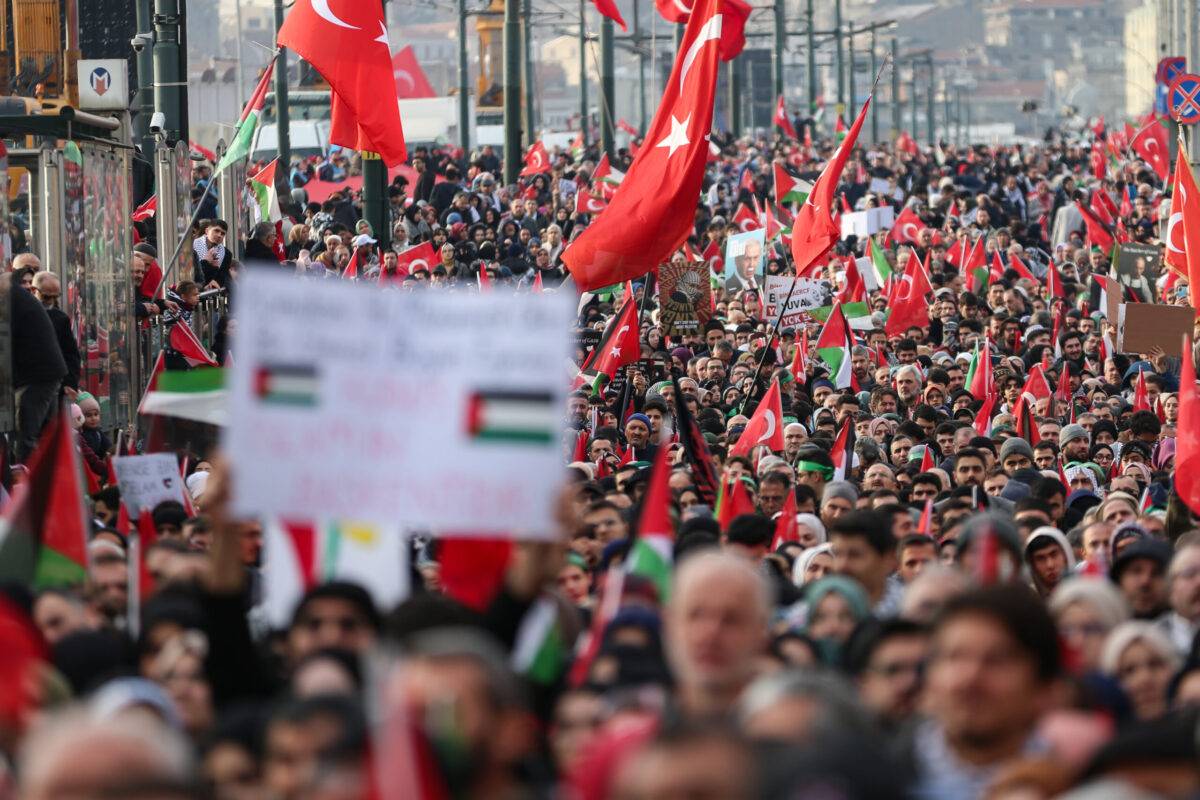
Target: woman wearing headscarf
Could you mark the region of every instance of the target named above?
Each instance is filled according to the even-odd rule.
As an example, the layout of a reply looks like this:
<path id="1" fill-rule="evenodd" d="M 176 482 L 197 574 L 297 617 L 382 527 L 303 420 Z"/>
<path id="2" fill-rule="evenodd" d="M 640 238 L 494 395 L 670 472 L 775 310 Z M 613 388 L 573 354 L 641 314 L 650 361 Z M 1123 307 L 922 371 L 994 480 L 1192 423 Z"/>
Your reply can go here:
<path id="1" fill-rule="evenodd" d="M 819 580 L 832 572 L 833 564 L 832 545 L 828 543 L 821 543 L 804 551 L 796 561 L 793 570 L 793 583 L 799 587 Z"/>
<path id="2" fill-rule="evenodd" d="M 826 665 L 834 665 L 838 663 L 844 645 L 859 624 L 870 616 L 870 604 L 866 592 L 855 580 L 839 575 L 832 575 L 819 580 L 807 590 L 807 619 L 804 632 L 815 641 L 822 660 Z"/>
<path id="3" fill-rule="evenodd" d="M 1105 642 L 1100 663 L 1103 672 L 1117 680 L 1132 704 L 1136 718 L 1140 721 L 1154 720 L 1167 711 L 1167 690 L 1172 676 L 1179 666 L 1180 659 L 1171 642 L 1153 622 L 1137 620 L 1125 622 L 1113 630 Z"/>

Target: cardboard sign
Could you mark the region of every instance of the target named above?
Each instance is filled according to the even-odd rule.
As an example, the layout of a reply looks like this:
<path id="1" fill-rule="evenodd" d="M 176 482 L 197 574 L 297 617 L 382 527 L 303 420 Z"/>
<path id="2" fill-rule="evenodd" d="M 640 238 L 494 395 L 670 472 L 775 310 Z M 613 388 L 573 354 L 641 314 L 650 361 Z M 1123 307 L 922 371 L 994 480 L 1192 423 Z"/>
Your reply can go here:
<path id="1" fill-rule="evenodd" d="M 250 270 L 238 295 L 238 357 L 229 377 L 231 419 L 224 441 L 233 472 L 233 502 L 236 513 L 313 520 L 340 519 L 424 529 L 541 539 L 555 533 L 552 511 L 562 478 L 560 445 L 566 403 L 561 363 L 570 355 L 573 300 L 564 294 L 513 294 L 499 290 L 478 294 L 443 291 L 389 292 L 339 281 L 303 281 L 290 276 Z"/>
<path id="2" fill-rule="evenodd" d="M 1120 307 L 1116 346 L 1119 351 L 1124 353 L 1147 354 L 1157 346 L 1169 354 L 1178 353 L 1184 334 L 1191 335 L 1196 312 L 1192 307 L 1156 304 L 1126 303 Z"/>
<path id="3" fill-rule="evenodd" d="M 811 311 L 832 304 L 833 290 L 829 281 L 804 278 L 794 278 L 786 276 L 767 276 L 765 283 L 765 312 L 767 320 L 773 322 L 782 313 L 781 329 L 794 328 L 802 324 L 817 321 Z M 792 283 L 797 283 L 793 292 Z M 791 299 L 787 298 L 791 290 Z M 788 304 L 783 308 L 784 301 Z"/>
<path id="4" fill-rule="evenodd" d="M 673 338 L 700 332 L 711 317 L 711 289 L 707 265 L 703 262 L 675 260 L 659 268 L 659 293 L 660 321 L 665 335 Z"/>
<path id="5" fill-rule="evenodd" d="M 182 502 L 184 487 L 176 457 L 170 453 L 155 453 L 140 456 L 114 457 L 113 462 L 122 500 L 125 504 L 132 519 L 137 519 L 142 508 L 153 510 L 160 503 L 166 501 Z"/>

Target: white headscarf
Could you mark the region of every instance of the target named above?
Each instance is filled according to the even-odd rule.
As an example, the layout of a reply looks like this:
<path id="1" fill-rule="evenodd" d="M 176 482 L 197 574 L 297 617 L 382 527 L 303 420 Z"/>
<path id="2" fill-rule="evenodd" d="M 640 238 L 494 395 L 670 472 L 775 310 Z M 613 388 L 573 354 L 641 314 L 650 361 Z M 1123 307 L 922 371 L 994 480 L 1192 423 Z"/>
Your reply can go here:
<path id="1" fill-rule="evenodd" d="M 793 568 L 793 583 L 797 586 L 803 586 L 805 583 L 805 573 L 807 568 L 818 555 L 825 554 L 832 555 L 832 545 L 828 543 L 823 543 L 814 547 L 806 549 L 797 559 Z"/>

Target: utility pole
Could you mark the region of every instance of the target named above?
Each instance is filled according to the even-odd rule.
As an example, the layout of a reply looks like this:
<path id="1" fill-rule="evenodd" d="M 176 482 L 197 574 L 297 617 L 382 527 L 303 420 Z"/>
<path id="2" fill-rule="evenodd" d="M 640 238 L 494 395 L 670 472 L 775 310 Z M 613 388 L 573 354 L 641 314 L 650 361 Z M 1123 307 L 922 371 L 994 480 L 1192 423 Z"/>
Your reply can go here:
<path id="1" fill-rule="evenodd" d="M 853 26 L 848 32 L 848 57 L 849 114 L 852 115 L 857 108 L 856 81 L 855 73 L 857 65 L 856 60 L 856 53 Z"/>
<path id="2" fill-rule="evenodd" d="M 389 247 L 391 230 L 387 189 L 387 168 L 378 152 L 368 151 L 360 151 L 363 181 L 362 185 L 363 217 L 371 226 L 371 234 L 376 240 L 381 250 Z M 386 0 L 374 0 L 383 6 L 383 17 L 386 21 Z M 290 174 L 290 166 L 285 166 L 285 170 Z"/>
<path id="3" fill-rule="evenodd" d="M 784 0 L 775 0 L 773 8 L 774 38 L 773 67 L 773 94 L 776 101 L 784 94 L 784 59 L 786 43 L 784 8 Z"/>
<path id="4" fill-rule="evenodd" d="M 520 77 L 521 67 L 519 7 L 516 0 L 507 0 L 504 5 L 504 15 L 502 44 L 503 52 L 503 97 L 505 184 L 510 185 L 516 183 L 521 167 L 522 155 L 521 108 L 521 94 Z"/>
<path id="5" fill-rule="evenodd" d="M 644 135 L 647 127 L 646 63 L 646 54 L 641 31 L 640 12 L 640 0 L 634 0 L 633 6 L 634 20 L 634 36 L 638 52 L 638 65 L 639 109 L 638 126 L 639 132 Z"/>
<path id="6" fill-rule="evenodd" d="M 146 39 L 140 39 L 142 46 L 135 51 L 137 82 L 138 88 L 135 100 L 136 114 L 133 121 L 134 139 L 135 143 L 140 143 L 142 156 L 151 163 L 154 163 L 155 140 L 149 131 L 150 120 L 154 110 L 154 59 L 153 48 L 149 41 L 153 36 L 153 23 L 152 0 L 136 0 L 135 8 L 137 35 Z"/>
<path id="7" fill-rule="evenodd" d="M 734 138 L 740 137 L 742 133 L 742 106 L 741 102 L 742 86 L 742 80 L 740 60 L 740 56 L 732 59 L 728 62 L 728 98 L 730 131 Z"/>
<path id="8" fill-rule="evenodd" d="M 588 91 L 588 72 L 586 64 L 587 43 L 586 13 L 588 0 L 580 0 L 579 6 L 580 10 L 579 51 L 580 117 L 580 123 L 584 146 L 590 142 L 588 118 L 589 114 Z"/>
<path id="9" fill-rule="evenodd" d="M 463 159 L 467 160 L 470 147 L 470 118 L 468 64 L 467 29 L 467 17 L 466 0 L 458 0 L 458 37 L 459 41 L 458 56 L 458 118 L 460 146 L 463 151 Z"/>
<path id="10" fill-rule="evenodd" d="M 602 16 L 600 33 L 601 91 L 602 100 L 600 109 L 601 119 L 601 142 L 602 150 L 609 155 L 609 159 L 615 159 L 616 154 L 615 143 L 615 89 L 614 66 L 615 57 L 614 46 L 614 21 L 606 16 Z"/>
<path id="11" fill-rule="evenodd" d="M 837 112 L 840 117 L 844 113 L 845 105 L 845 77 L 843 43 L 842 39 L 843 31 L 842 0 L 835 0 L 835 18 L 836 60 L 837 82 Z"/>
<path id="12" fill-rule="evenodd" d="M 877 54 L 877 42 L 876 31 L 873 27 L 871 31 L 870 60 L 871 75 L 873 80 L 878 73 Z M 877 103 L 873 102 L 870 110 L 872 143 L 877 143 L 879 139 Z"/>
<path id="13" fill-rule="evenodd" d="M 235 0 L 235 23 L 239 34 L 236 38 L 236 79 L 239 101 L 244 102 L 246 98 L 243 58 L 242 38 L 240 33 L 243 29 L 241 0 Z"/>
<path id="14" fill-rule="evenodd" d="M 279 47 L 276 61 L 274 78 L 275 86 L 275 109 L 278 157 L 286 175 L 290 175 L 290 120 L 288 72 L 288 57 L 286 48 Z M 284 21 L 284 11 L 283 0 L 274 0 L 274 14 L 276 39 Z"/>
<path id="15" fill-rule="evenodd" d="M 928 85 L 926 101 L 927 103 L 927 113 L 929 137 L 931 146 L 936 145 L 938 142 L 935 121 L 936 123 L 935 70 L 932 53 L 926 55 L 926 63 L 929 71 L 928 78 Z"/>
<path id="16" fill-rule="evenodd" d="M 898 42 L 894 36 L 891 40 L 891 101 L 892 131 L 891 138 L 894 140 L 899 136 L 901 125 L 900 70 L 898 59 Z"/>
<path id="17" fill-rule="evenodd" d="M 1197 24 L 1196 5 L 1197 0 L 1186 0 L 1185 4 L 1183 25 L 1185 33 L 1185 52 L 1187 69 L 1190 73 L 1195 71 L 1200 53 L 1197 48 L 1198 38 L 1195 28 Z M 1196 158 L 1197 148 L 1200 143 L 1200 136 L 1197 132 L 1196 125 L 1190 125 L 1189 129 L 1190 151 L 1193 159 Z"/>
<path id="18" fill-rule="evenodd" d="M 185 65 L 184 18 L 180 0 L 155 0 L 153 21 L 155 32 L 155 41 L 153 47 L 154 99 L 155 111 L 164 113 L 166 120 L 163 134 L 168 145 L 188 140 L 187 99 Z"/>
<path id="19" fill-rule="evenodd" d="M 814 0 L 807 0 L 806 5 L 807 36 L 806 49 L 809 112 L 809 116 L 815 115 L 816 110 L 817 89 L 816 72 L 814 24 Z"/>
<path id="20" fill-rule="evenodd" d="M 917 85 L 917 70 L 915 61 L 910 61 L 911 69 L 910 87 L 911 95 L 910 101 L 911 111 L 912 134 L 913 140 L 919 140 L 918 108 Z"/>
<path id="21" fill-rule="evenodd" d="M 535 80 L 532 53 L 531 0 L 522 0 L 522 17 L 523 81 L 525 108 L 525 126 L 526 145 L 531 147 L 536 137 L 535 104 Z M 507 0 L 508 3 L 516 0 Z"/>

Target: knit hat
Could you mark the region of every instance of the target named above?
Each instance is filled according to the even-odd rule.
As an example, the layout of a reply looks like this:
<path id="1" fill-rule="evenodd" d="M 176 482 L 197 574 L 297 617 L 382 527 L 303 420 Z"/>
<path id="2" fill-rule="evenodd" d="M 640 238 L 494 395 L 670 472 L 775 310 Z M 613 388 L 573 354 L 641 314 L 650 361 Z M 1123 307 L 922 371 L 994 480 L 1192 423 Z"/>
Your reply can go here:
<path id="1" fill-rule="evenodd" d="M 648 416 L 642 413 L 638 412 L 630 415 L 626 421 L 626 427 L 629 422 L 638 421 L 645 425 L 649 431 L 652 427 L 651 422 Z"/>
<path id="2" fill-rule="evenodd" d="M 1089 440 L 1089 434 L 1080 424 L 1068 424 L 1061 429 L 1059 436 L 1059 447 L 1064 447 L 1070 442 L 1076 439 L 1080 439 Z"/>
<path id="3" fill-rule="evenodd" d="M 1006 440 L 1001 447 L 999 455 L 999 461 L 1003 464 L 1004 460 L 1011 455 L 1024 455 L 1032 462 L 1034 456 L 1033 451 L 1030 445 L 1024 438 L 1018 437 L 1011 437 Z"/>
<path id="4" fill-rule="evenodd" d="M 858 491 L 854 484 L 848 481 L 838 480 L 826 484 L 822 497 L 822 502 L 831 498 L 839 498 L 844 499 L 852 503 L 856 503 L 858 499 Z"/>

